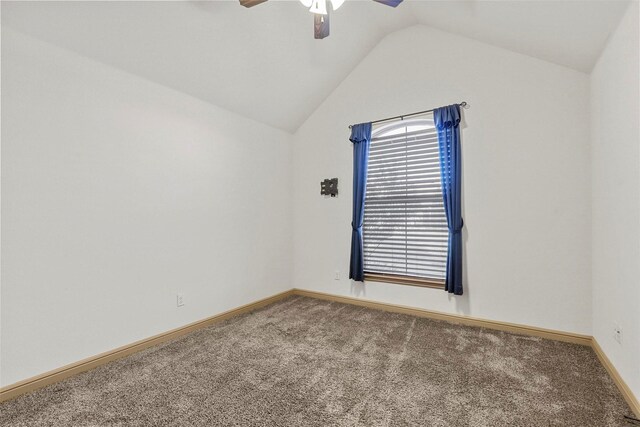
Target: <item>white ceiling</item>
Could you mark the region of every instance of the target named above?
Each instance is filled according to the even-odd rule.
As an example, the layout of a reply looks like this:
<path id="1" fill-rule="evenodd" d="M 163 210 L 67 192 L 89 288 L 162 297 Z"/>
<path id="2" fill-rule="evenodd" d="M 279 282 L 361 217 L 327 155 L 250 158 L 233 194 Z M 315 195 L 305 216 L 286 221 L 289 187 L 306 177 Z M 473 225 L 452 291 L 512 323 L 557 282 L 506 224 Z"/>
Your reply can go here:
<path id="1" fill-rule="evenodd" d="M 2 25 L 50 42 L 278 128 L 291 132 L 295 131 L 329 94 L 386 34 L 417 24 L 427 25 L 586 72 L 591 70 L 609 35 L 616 26 L 627 6 L 628 0 L 429 1 L 407 0 L 395 9 L 367 0 L 349 1 L 331 16 L 331 36 L 323 40 L 313 39 L 313 17 L 297 0 L 285 1 L 273 0 L 250 9 L 242 8 L 236 0 L 199 2 L 195 1 L 175 2 L 150 1 L 134 2 L 105 1 L 55 2 L 2 2 Z"/>

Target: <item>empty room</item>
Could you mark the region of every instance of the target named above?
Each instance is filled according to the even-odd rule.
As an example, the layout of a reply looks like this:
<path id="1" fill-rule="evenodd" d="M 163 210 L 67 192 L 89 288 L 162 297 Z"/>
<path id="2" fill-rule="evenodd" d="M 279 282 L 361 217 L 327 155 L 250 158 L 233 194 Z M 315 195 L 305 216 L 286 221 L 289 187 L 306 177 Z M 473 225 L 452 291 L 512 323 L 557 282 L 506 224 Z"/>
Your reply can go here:
<path id="1" fill-rule="evenodd" d="M 640 0 L 260 0 L 180 1 L 7 1 L 1 0 L 0 427 L 197 426 L 640 427 Z"/>

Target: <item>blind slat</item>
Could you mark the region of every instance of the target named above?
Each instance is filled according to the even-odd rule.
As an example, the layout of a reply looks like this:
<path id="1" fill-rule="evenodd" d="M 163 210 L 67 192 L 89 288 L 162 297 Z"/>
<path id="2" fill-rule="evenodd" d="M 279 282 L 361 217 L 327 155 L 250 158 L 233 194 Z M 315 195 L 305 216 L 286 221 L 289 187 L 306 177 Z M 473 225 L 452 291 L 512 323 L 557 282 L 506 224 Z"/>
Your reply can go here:
<path id="1" fill-rule="evenodd" d="M 431 127 L 432 128 L 426 128 L 419 130 L 412 131 L 408 132 L 392 133 L 391 132 L 385 135 L 376 136 L 371 139 L 372 143 L 374 142 L 379 143 L 390 140 L 394 139 L 398 139 L 413 138 L 431 134 L 433 135 L 437 135 L 437 132 L 435 128 Z"/>
<path id="2" fill-rule="evenodd" d="M 404 144 L 398 144 L 397 146 L 377 147 L 370 147 L 370 158 L 375 158 L 383 156 L 391 156 L 408 153 L 417 153 L 421 152 L 426 153 L 434 153 L 435 157 L 439 155 L 439 147 L 437 141 L 426 143 L 428 141 L 416 141 L 415 143 L 410 145 Z"/>
<path id="3" fill-rule="evenodd" d="M 437 256 L 440 254 L 434 254 L 436 255 L 429 258 L 414 254 L 394 253 L 368 253 L 367 255 L 369 261 L 374 260 L 381 260 L 394 259 L 394 257 L 399 257 L 402 259 L 407 259 L 411 261 L 418 261 L 427 265 L 436 266 L 445 265 L 446 263 Z"/>
<path id="4" fill-rule="evenodd" d="M 371 248 L 390 249 L 395 250 L 399 248 L 403 248 L 419 250 L 429 250 L 438 251 L 447 250 L 447 242 L 441 242 L 425 243 L 417 242 L 395 241 L 380 241 L 378 242 L 371 242 L 363 246 L 367 248 Z"/>
<path id="5" fill-rule="evenodd" d="M 402 170 L 397 172 L 393 171 L 379 171 L 373 175 L 370 180 L 366 181 L 370 184 L 376 184 L 380 182 L 385 182 L 395 180 L 405 180 L 436 179 L 441 176 L 439 166 L 437 167 L 433 167 L 429 169 L 417 170 L 409 170 L 411 171 Z"/>

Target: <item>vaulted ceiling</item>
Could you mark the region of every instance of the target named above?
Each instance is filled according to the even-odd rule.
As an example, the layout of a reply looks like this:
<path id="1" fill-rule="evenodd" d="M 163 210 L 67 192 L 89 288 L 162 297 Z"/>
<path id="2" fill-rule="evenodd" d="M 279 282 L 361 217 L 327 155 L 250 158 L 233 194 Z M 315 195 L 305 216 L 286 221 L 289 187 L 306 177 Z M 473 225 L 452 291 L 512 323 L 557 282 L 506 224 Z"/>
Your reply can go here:
<path id="1" fill-rule="evenodd" d="M 368 0 L 348 1 L 331 16 L 331 36 L 323 40 L 313 39 L 313 16 L 297 0 L 285 1 L 273 0 L 250 9 L 242 8 L 236 0 L 222 1 L 148 2 L 91 1 L 77 2 L 2 2 L 2 25 L 44 40 L 259 121 L 293 133 L 373 47 L 387 34 L 417 24 L 427 25 L 588 73 L 628 5 L 626 0 L 488 1 L 431 1 L 405 0 L 396 10 Z"/>

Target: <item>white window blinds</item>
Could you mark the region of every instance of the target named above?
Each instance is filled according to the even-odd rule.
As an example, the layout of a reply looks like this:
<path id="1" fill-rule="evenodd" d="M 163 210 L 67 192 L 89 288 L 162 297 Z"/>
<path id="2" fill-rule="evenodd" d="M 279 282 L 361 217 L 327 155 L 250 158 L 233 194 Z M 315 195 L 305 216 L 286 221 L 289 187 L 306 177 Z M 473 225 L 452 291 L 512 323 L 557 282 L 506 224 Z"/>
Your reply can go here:
<path id="1" fill-rule="evenodd" d="M 371 141 L 369 158 L 363 232 L 365 274 L 388 275 L 438 281 L 444 281 L 448 239 L 448 230 L 443 203 L 437 134 L 431 118 L 426 120 L 413 120 L 388 124 L 375 130 Z"/>

